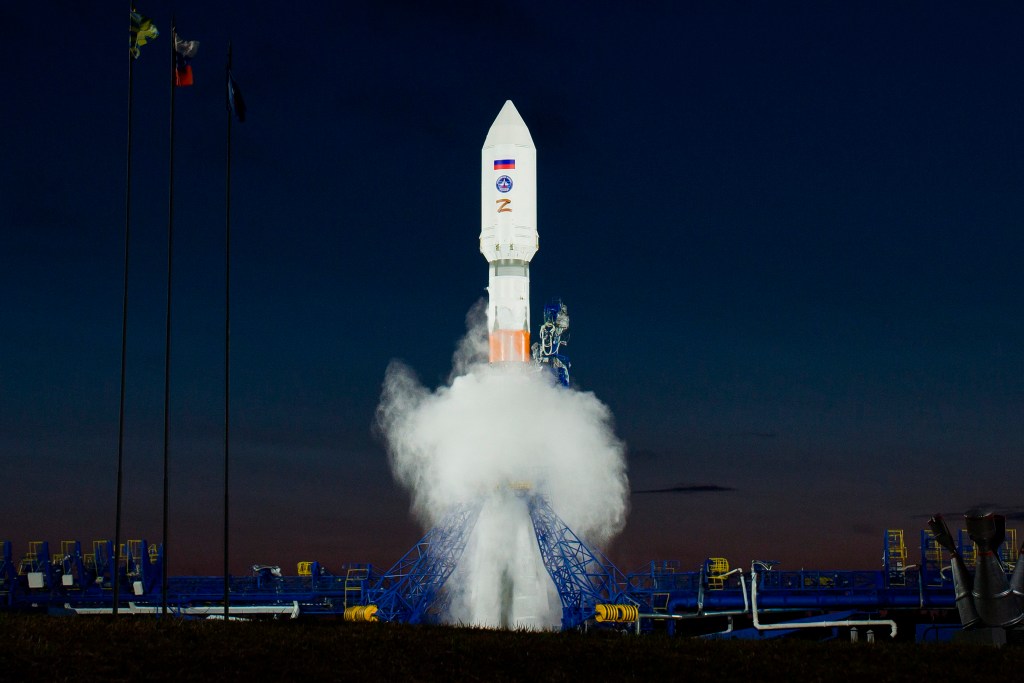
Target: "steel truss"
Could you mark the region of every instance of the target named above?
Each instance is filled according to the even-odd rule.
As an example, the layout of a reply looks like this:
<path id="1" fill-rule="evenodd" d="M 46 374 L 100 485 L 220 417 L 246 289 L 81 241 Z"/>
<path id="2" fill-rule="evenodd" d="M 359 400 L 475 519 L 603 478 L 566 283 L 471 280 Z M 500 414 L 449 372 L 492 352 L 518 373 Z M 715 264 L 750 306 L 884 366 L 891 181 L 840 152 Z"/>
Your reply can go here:
<path id="1" fill-rule="evenodd" d="M 544 564 L 556 587 L 562 606 L 562 630 L 577 628 L 594 616 L 597 604 L 625 604 L 640 606 L 638 602 L 625 594 L 626 578 L 603 554 L 588 547 L 556 514 L 545 497 L 541 495 L 532 495 L 528 503 L 529 511 Z"/>
<path id="2" fill-rule="evenodd" d="M 447 601 L 438 601 L 443 587 L 459 562 L 480 512 L 482 500 L 455 506 L 439 524 L 432 529 L 383 575 L 375 586 L 367 591 L 367 603 L 378 606 L 377 618 L 382 621 L 398 621 L 406 623 L 420 623 L 429 615 L 436 616 Z"/>

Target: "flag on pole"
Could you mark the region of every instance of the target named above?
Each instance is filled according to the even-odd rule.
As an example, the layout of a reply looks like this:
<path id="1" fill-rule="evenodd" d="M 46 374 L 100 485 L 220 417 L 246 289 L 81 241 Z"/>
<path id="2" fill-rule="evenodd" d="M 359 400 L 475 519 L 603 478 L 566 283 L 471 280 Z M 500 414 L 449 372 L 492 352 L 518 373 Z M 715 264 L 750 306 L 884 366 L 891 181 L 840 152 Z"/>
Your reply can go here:
<path id="1" fill-rule="evenodd" d="M 193 77 L 191 65 L 191 60 L 198 51 L 199 41 L 188 41 L 182 40 L 178 34 L 174 30 L 175 62 L 175 85 L 181 87 L 193 85 Z"/>
<path id="2" fill-rule="evenodd" d="M 239 122 L 245 122 L 246 106 L 243 97 L 234 80 L 229 69 L 227 79 L 227 105 L 229 112 L 235 116 Z"/>
<path id="3" fill-rule="evenodd" d="M 130 13 L 130 52 L 134 58 L 138 58 L 140 53 L 139 47 L 156 38 L 159 36 L 159 32 L 150 19 L 145 17 L 133 10 Z"/>

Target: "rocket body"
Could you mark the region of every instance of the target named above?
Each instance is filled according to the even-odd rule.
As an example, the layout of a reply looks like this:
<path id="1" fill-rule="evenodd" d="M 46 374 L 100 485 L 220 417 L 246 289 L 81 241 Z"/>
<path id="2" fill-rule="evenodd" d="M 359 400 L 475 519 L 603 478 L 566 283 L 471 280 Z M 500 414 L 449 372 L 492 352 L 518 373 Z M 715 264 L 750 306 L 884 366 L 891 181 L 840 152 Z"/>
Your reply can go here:
<path id="1" fill-rule="evenodd" d="M 530 355 L 529 264 L 539 246 L 536 218 L 536 150 L 529 131 L 512 102 L 507 100 L 488 132 L 481 152 L 481 219 L 480 250 L 489 264 L 487 321 L 489 334 L 491 362 L 528 362 Z"/>

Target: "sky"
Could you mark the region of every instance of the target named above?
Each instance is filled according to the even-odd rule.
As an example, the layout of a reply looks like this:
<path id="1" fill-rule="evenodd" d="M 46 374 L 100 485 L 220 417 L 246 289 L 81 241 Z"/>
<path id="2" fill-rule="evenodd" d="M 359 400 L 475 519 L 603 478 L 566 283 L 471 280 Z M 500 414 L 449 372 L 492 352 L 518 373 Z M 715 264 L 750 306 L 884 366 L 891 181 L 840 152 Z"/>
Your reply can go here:
<path id="1" fill-rule="evenodd" d="M 529 127 L 538 151 L 538 253 L 531 266 L 534 328 L 544 301 L 559 297 L 569 306 L 574 381 L 608 405 L 627 453 L 631 493 L 628 525 L 606 550 L 623 571 L 668 558 L 695 570 L 710 555 L 743 567 L 754 559 L 779 561 L 781 568 L 879 569 L 886 528 L 903 528 L 912 559 L 929 515 L 985 507 L 1009 515 L 1009 526 L 1024 529 L 1020 478 L 1024 452 L 1024 221 L 1024 9 L 1018 3 L 906 2 L 477 3 L 388 1 L 303 4 L 138 0 L 162 34 L 135 61 L 123 537 L 161 541 L 171 24 L 199 43 L 193 86 L 176 91 L 168 557 L 170 574 L 217 573 L 221 566 L 224 437 L 225 147 L 224 67 L 229 39 L 249 116 L 233 127 L 231 278 L 231 569 L 243 575 L 253 563 L 278 564 L 292 574 L 297 561 L 393 563 L 423 534 L 409 512 L 410 496 L 393 481 L 374 419 L 388 362 L 400 358 L 429 386 L 444 385 L 468 310 L 486 294 L 487 265 L 478 250 L 480 146 L 502 103 L 511 98 Z M 6 82 L 0 148 L 0 535 L 22 553 L 31 541 L 114 537 L 124 256 L 128 72 L 126 4 L 57 0 L 42 14 L 24 2 L 0 6 Z"/>

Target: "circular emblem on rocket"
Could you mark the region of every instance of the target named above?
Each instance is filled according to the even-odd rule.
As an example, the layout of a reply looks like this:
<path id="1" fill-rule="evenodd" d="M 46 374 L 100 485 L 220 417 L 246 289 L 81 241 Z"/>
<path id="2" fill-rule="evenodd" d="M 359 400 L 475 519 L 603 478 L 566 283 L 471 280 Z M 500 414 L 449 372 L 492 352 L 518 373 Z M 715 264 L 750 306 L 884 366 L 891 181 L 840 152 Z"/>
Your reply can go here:
<path id="1" fill-rule="evenodd" d="M 497 179 L 496 183 L 496 187 L 499 192 L 503 193 L 507 193 L 512 189 L 513 183 L 511 178 L 506 175 L 502 175 Z"/>

